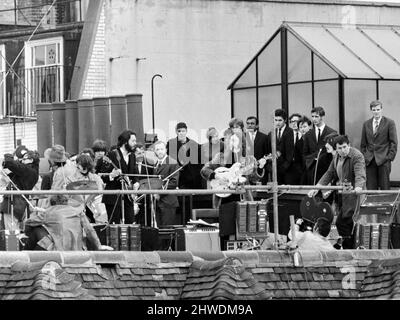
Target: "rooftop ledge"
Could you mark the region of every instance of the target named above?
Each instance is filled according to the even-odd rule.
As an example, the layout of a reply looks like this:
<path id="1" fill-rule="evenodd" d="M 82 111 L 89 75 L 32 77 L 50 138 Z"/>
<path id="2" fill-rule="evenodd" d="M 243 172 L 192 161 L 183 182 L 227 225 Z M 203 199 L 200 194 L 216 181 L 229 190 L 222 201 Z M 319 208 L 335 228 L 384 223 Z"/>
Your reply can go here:
<path id="1" fill-rule="evenodd" d="M 61 266 L 76 265 L 119 265 L 124 266 L 150 264 L 172 264 L 189 265 L 196 261 L 214 261 L 231 257 L 239 259 L 246 266 L 284 266 L 301 267 L 334 266 L 358 265 L 366 266 L 375 261 L 381 261 L 387 259 L 391 259 L 400 258 L 400 249 L 392 249 L 388 250 L 356 250 L 314 251 L 298 251 L 298 265 L 294 263 L 294 252 L 280 251 L 231 251 L 211 252 L 155 251 L 151 252 L 131 251 L 116 251 L 112 252 L 104 251 L 60 251 L 44 252 L 40 251 L 0 252 L 0 268 L 10 267 L 16 262 L 34 263 L 52 261 L 59 263 Z"/>

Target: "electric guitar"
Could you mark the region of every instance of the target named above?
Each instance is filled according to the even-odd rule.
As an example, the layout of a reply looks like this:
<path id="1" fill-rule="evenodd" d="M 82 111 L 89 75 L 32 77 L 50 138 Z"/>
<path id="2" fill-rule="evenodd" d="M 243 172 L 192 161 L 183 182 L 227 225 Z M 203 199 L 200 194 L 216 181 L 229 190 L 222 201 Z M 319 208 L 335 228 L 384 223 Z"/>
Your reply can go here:
<path id="1" fill-rule="evenodd" d="M 230 190 L 234 189 L 239 185 L 244 183 L 248 180 L 244 176 L 252 174 L 254 170 L 259 164 L 261 159 L 242 167 L 242 164 L 238 162 L 234 164 L 229 168 L 223 167 L 219 167 L 213 171 L 220 177 L 210 180 L 208 186 L 210 189 L 225 190 Z M 232 194 L 226 193 L 222 194 L 216 194 L 218 197 L 225 198 L 230 196 Z M 267 161 L 272 159 L 272 155 L 270 154 L 267 156 L 262 157 Z M 277 157 L 281 156 L 280 155 L 279 150 L 277 153 Z"/>

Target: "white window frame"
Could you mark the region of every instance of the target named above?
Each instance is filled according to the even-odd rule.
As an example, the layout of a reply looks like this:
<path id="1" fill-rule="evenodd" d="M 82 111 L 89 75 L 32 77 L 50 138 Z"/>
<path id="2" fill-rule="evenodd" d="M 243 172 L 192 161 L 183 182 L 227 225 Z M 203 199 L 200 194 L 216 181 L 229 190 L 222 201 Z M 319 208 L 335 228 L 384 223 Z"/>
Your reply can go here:
<path id="1" fill-rule="evenodd" d="M 4 77 L 0 78 L 0 84 L 2 80 L 3 81 L 1 90 L 3 95 L 2 99 L 3 105 L 1 109 L 0 107 L 0 119 L 4 118 L 7 112 L 6 87 L 6 80 L 5 76 L 7 71 L 6 68 L 6 60 L 5 62 L 6 57 L 5 44 L 0 44 L 0 51 L 2 56 L 0 56 L 1 71 L 0 72 L 2 72 L 3 76 Z"/>
<path id="2" fill-rule="evenodd" d="M 37 40 L 32 40 L 28 42 L 25 42 L 25 69 L 28 70 L 38 66 L 32 65 L 34 48 L 38 46 L 55 44 L 57 49 L 57 45 L 59 45 L 59 62 L 54 64 L 46 64 L 42 67 L 55 66 L 60 66 L 60 101 L 64 101 L 64 40 L 62 36 L 57 37 L 49 38 Z M 28 92 L 26 92 L 25 107 L 25 114 L 28 114 L 28 110 L 32 110 L 31 101 L 30 97 Z M 27 86 L 28 90 L 32 91 L 32 84 L 28 75 L 28 72 L 25 72 L 25 82 Z"/>

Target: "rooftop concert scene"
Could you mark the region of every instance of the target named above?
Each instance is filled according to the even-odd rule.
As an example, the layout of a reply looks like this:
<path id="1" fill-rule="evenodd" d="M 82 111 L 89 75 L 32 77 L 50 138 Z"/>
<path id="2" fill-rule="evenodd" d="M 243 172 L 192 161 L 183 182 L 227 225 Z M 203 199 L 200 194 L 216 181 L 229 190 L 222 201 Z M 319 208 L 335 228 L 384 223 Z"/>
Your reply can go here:
<path id="1" fill-rule="evenodd" d="M 400 287 L 396 277 L 400 269 L 400 163 L 398 159 L 398 102 L 400 87 L 400 3 L 373 1 L 264 0 L 260 1 L 203 0 L 139 1 L 115 0 L 23 0 L 0 3 L 0 300 L 175 300 L 183 305 L 138 304 L 137 314 L 185 317 L 185 300 L 345 300 L 400 299 Z M 212 314 L 262 314 L 261 304 L 219 304 Z"/>

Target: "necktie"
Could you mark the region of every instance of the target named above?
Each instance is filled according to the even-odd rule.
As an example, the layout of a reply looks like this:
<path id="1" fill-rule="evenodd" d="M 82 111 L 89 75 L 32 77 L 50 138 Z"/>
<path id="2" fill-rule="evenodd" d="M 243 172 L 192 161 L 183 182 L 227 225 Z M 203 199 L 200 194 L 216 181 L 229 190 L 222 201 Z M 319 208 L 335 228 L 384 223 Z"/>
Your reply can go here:
<path id="1" fill-rule="evenodd" d="M 278 140 L 282 139 L 281 138 L 281 129 L 282 128 L 278 129 Z"/>
<path id="2" fill-rule="evenodd" d="M 296 133 L 295 141 L 295 145 L 296 145 L 299 139 L 299 135 L 300 134 Z"/>
<path id="3" fill-rule="evenodd" d="M 318 135 L 317 142 L 319 142 L 321 135 L 321 130 L 322 129 L 318 128 Z"/>
<path id="4" fill-rule="evenodd" d="M 379 123 L 376 119 L 374 122 L 374 128 L 373 133 L 376 134 L 379 124 Z"/>

